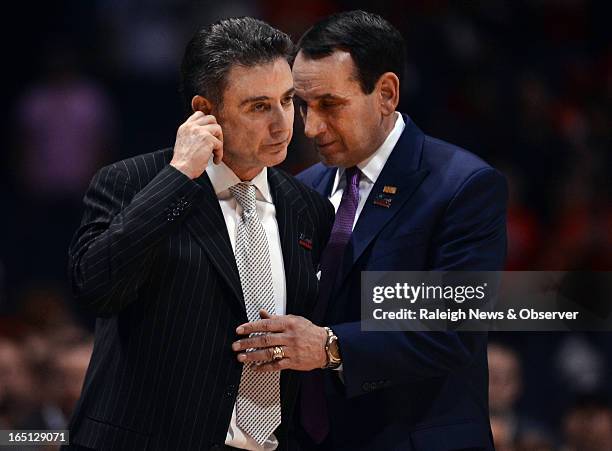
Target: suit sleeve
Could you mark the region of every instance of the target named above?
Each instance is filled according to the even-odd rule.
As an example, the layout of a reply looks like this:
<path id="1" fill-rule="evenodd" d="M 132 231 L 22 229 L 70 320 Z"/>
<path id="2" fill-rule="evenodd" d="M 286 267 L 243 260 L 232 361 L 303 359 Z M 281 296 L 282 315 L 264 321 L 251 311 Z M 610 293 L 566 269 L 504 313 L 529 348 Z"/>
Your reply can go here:
<path id="1" fill-rule="evenodd" d="M 126 171 L 116 165 L 102 168 L 94 177 L 84 198 L 85 210 L 81 225 L 74 237 L 69 249 L 69 273 L 75 298 L 79 303 L 99 316 L 109 316 L 120 312 L 136 299 L 139 287 L 150 273 L 156 245 L 166 237 L 186 214 L 192 202 L 201 189 L 199 185 L 171 166 L 166 166 L 145 186 L 140 190 L 131 184 Z"/>
<path id="2" fill-rule="evenodd" d="M 486 333 L 428 332 L 361 332 L 359 322 L 331 325 L 336 334 L 343 359 L 343 373 L 347 397 L 353 397 L 378 389 L 446 375 L 472 363 L 475 356 L 486 351 Z M 485 168 L 474 173 L 463 183 L 450 201 L 445 213 L 434 234 L 431 257 L 430 270 L 459 270 L 468 271 L 503 270 L 506 251 L 506 217 L 507 189 L 504 177 L 492 168 Z"/>

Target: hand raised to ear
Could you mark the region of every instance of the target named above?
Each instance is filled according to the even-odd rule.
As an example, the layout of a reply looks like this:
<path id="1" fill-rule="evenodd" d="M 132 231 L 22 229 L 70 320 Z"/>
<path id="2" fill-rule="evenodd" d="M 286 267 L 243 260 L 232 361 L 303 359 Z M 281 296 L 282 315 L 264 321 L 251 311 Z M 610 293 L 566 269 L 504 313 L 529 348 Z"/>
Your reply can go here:
<path id="1" fill-rule="evenodd" d="M 211 154 L 214 154 L 213 160 L 215 164 L 219 164 L 223 156 L 223 135 L 221 127 L 217 122 L 215 116 L 207 115 L 200 111 L 195 111 L 184 123 L 179 126 L 174 147 L 174 153 L 170 164 L 193 180 L 200 176 L 206 169 Z"/>

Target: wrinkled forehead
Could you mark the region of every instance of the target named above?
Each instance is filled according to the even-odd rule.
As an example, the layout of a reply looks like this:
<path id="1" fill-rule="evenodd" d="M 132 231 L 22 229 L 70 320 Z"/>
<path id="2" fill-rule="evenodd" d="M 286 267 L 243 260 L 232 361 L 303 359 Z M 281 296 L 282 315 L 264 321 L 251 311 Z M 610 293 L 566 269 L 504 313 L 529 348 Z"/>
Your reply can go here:
<path id="1" fill-rule="evenodd" d="M 299 52 L 294 62 L 292 70 L 296 91 L 299 96 L 306 99 L 310 97 L 322 95 L 328 93 L 353 91 L 360 88 L 356 76 L 356 70 L 351 54 L 345 51 L 338 50 L 330 55 L 320 58 L 314 59 L 304 56 L 302 52 Z"/>
<path id="2" fill-rule="evenodd" d="M 286 60 L 282 58 L 268 62 L 251 66 L 245 66 L 237 64 L 232 65 L 227 75 L 224 93 L 224 98 L 246 99 L 252 97 L 262 97 L 277 98 L 293 88 L 293 79 L 289 65 Z"/>

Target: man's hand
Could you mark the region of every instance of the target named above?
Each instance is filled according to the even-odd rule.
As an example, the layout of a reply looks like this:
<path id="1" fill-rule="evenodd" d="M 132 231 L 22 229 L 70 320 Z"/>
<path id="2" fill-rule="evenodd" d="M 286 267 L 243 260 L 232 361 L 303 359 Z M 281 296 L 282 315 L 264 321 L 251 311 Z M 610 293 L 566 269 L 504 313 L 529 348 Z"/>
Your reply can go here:
<path id="1" fill-rule="evenodd" d="M 238 353 L 237 358 L 241 363 L 256 362 L 266 362 L 252 367 L 257 371 L 276 371 L 286 369 L 305 371 L 323 367 L 327 362 L 327 355 L 325 351 L 325 345 L 327 338 L 327 333 L 325 329 L 300 316 L 288 315 L 269 315 L 265 310 L 261 310 L 260 315 L 263 319 L 240 325 L 236 330 L 237 334 L 244 335 L 255 333 L 265 333 L 265 335 L 260 335 L 238 340 L 232 344 L 232 349 Z M 273 361 L 273 349 L 276 345 L 283 347 L 284 359 Z M 245 350 L 253 348 L 257 349 L 249 353 Z"/>
<path id="2" fill-rule="evenodd" d="M 215 117 L 211 115 L 206 115 L 200 111 L 195 111 L 184 123 L 179 126 L 174 147 L 174 153 L 170 164 L 193 180 L 200 176 L 206 169 L 210 156 L 214 153 L 213 162 L 218 165 L 221 161 L 223 156 L 223 136 L 221 127 L 217 122 Z"/>

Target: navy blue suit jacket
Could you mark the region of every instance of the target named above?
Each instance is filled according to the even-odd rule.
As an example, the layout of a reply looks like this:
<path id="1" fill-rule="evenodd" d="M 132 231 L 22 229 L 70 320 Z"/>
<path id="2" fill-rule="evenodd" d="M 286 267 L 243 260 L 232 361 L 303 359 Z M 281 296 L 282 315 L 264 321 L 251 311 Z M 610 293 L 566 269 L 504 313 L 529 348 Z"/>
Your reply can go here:
<path id="1" fill-rule="evenodd" d="M 331 431 L 322 449 L 345 450 L 398 450 L 441 451 L 465 449 L 492 449 L 488 410 L 488 375 L 485 333 L 427 332 L 362 332 L 360 326 L 360 271 L 410 270 L 503 270 L 506 248 L 506 219 L 507 187 L 503 176 L 476 156 L 458 147 L 425 135 L 406 115 L 406 127 L 376 182 L 356 224 L 322 323 L 331 326 L 338 337 L 343 361 L 343 383 L 333 371 L 325 371 L 327 399 Z M 336 170 L 317 163 L 297 177 L 307 185 L 329 197 Z M 398 187 L 389 208 L 373 205 L 374 196 L 381 193 L 385 184 Z"/>

